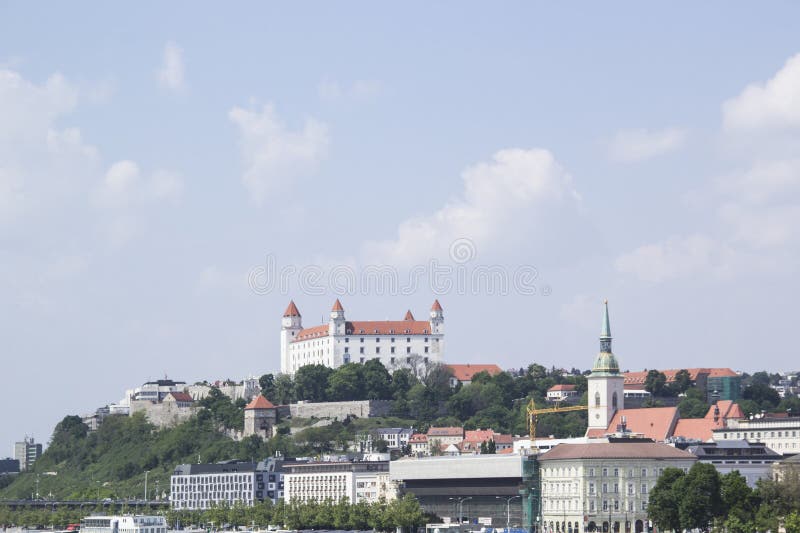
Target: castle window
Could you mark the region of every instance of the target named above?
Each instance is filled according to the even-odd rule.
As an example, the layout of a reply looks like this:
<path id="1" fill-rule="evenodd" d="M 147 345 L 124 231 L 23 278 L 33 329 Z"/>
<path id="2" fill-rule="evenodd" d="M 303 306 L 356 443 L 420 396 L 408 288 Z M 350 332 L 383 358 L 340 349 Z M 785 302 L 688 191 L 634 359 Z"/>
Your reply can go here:
<path id="1" fill-rule="evenodd" d="M 617 409 L 617 392 L 614 392 L 612 396 L 612 407 L 615 409 Z"/>
<path id="2" fill-rule="evenodd" d="M 428 353 L 429 352 L 429 348 L 430 347 L 426 346 L 424 348 L 424 353 Z"/>
<path id="3" fill-rule="evenodd" d="M 411 342 L 411 338 L 409 336 L 407 339 L 407 342 Z M 408 332 L 408 330 L 405 331 Z"/>
<path id="4" fill-rule="evenodd" d="M 345 343 L 349 343 L 349 337 L 346 337 L 345 339 Z"/>
<path id="5" fill-rule="evenodd" d="M 360 347 L 360 352 L 358 353 L 363 354 L 364 352 L 364 347 Z"/>
<path id="6" fill-rule="evenodd" d="M 360 339 L 361 344 L 362 343 L 364 342 L 364 338 L 362 336 Z"/>
<path id="7" fill-rule="evenodd" d="M 380 347 L 376 347 L 376 354 L 380 354 Z"/>
<path id="8" fill-rule="evenodd" d="M 395 342 L 395 338 L 393 336 L 390 341 L 390 342 L 394 343 Z M 393 334 L 393 331 L 392 332 Z"/>
<path id="9" fill-rule="evenodd" d="M 390 351 L 393 355 L 395 352 L 395 347 L 391 347 L 390 350 Z"/>
<path id="10" fill-rule="evenodd" d="M 406 349 L 407 354 L 410 354 L 411 353 L 411 349 L 412 348 L 408 347 Z"/>
<path id="11" fill-rule="evenodd" d="M 349 347 L 345 347 L 344 353 L 346 354 L 349 353 Z"/>
<path id="12" fill-rule="evenodd" d="M 430 340 L 428 339 L 430 338 L 426 337 L 424 338 L 424 342 L 428 343 L 427 342 Z"/>
<path id="13" fill-rule="evenodd" d="M 376 337 L 376 342 L 380 342 L 380 337 Z"/>

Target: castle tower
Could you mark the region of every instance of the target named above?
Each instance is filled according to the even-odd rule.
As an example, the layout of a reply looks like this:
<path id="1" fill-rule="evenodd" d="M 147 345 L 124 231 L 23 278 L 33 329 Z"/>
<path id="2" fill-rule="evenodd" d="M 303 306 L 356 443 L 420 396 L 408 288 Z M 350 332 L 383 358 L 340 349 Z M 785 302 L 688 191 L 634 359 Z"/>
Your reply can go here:
<path id="1" fill-rule="evenodd" d="M 330 312 L 329 331 L 329 336 L 340 335 L 344 335 L 346 322 L 343 307 L 338 298 L 334 304 Z"/>
<path id="2" fill-rule="evenodd" d="M 282 318 L 281 339 L 281 372 L 287 374 L 291 373 L 289 357 L 289 352 L 290 344 L 294 338 L 302 329 L 302 318 L 294 302 L 291 300 Z"/>
<path id="3" fill-rule="evenodd" d="M 433 304 L 430 313 L 430 320 L 431 330 L 430 330 L 432 334 L 444 334 L 444 325 L 443 310 L 437 298 Z"/>
<path id="4" fill-rule="evenodd" d="M 590 430 L 598 428 L 607 429 L 610 422 L 617 411 L 624 409 L 624 378 L 620 373 L 619 364 L 612 351 L 612 341 L 607 299 L 604 303 L 604 313 L 600 339 L 600 351 L 595 359 L 591 374 L 588 377 L 588 389 L 589 415 L 588 426 Z"/>

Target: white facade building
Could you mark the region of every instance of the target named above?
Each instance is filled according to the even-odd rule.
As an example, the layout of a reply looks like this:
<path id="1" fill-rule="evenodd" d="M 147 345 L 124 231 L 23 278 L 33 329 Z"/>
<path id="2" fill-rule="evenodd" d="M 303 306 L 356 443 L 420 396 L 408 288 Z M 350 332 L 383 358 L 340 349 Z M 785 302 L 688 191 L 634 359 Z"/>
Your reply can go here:
<path id="1" fill-rule="evenodd" d="M 581 533 L 585 531 L 642 532 L 646 529 L 648 518 L 647 507 L 649 494 L 665 467 L 674 467 L 687 471 L 698 459 L 692 454 L 665 444 L 649 442 L 620 442 L 602 443 L 597 442 L 588 444 L 561 444 L 540 456 L 542 532 Z"/>
<path id="2" fill-rule="evenodd" d="M 782 455 L 791 455 L 800 453 L 800 417 L 782 418 L 774 418 L 761 417 L 749 419 L 728 420 L 726 427 L 713 429 L 713 441 L 734 440 L 745 440 L 751 443 L 764 443 L 769 448 Z"/>
<path id="3" fill-rule="evenodd" d="M 389 483 L 389 460 L 361 461 L 350 462 L 328 461 L 289 465 L 285 477 L 285 498 L 287 502 L 297 501 L 302 502 L 331 500 L 335 502 L 345 498 L 352 503 L 363 501 L 373 503 L 381 498 L 392 499 L 395 495 Z"/>
<path id="4" fill-rule="evenodd" d="M 422 358 L 424 362 L 438 362 L 442 360 L 444 345 L 444 321 L 442 308 L 437 299 L 433 304 L 428 321 L 417 321 L 409 310 L 403 320 L 389 321 L 347 321 L 341 303 L 337 299 L 331 311 L 329 323 L 303 329 L 301 316 L 294 302 L 290 302 L 283 316 L 280 339 L 281 349 L 281 373 L 293 374 L 303 365 L 320 364 L 333 368 L 349 363 L 363 363 L 371 359 L 379 359 L 389 370 L 411 363 L 412 358 Z"/>
<path id="5" fill-rule="evenodd" d="M 81 521 L 80 531 L 88 533 L 167 533 L 167 524 L 164 516 L 154 515 L 120 515 L 114 516 L 98 515 L 84 517 Z"/>
<path id="6" fill-rule="evenodd" d="M 281 460 L 272 458 L 258 463 L 231 462 L 210 464 L 187 464 L 178 466 L 171 477 L 170 494 L 170 503 L 173 510 L 187 510 L 207 509 L 223 503 L 230 505 L 239 503 L 250 506 L 259 501 L 270 500 L 274 503 L 279 499 L 284 497 L 284 466 Z"/>

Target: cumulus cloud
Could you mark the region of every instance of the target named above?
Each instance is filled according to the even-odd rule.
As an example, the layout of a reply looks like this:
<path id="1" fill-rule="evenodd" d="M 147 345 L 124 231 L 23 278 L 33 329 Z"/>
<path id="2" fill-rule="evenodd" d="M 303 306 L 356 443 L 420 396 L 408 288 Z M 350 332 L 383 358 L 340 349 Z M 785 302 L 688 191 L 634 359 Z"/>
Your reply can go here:
<path id="1" fill-rule="evenodd" d="M 800 126 L 800 53 L 787 60 L 782 69 L 766 82 L 750 84 L 737 96 L 724 102 L 722 106 L 723 124 L 726 129 L 735 130 L 774 129 L 795 128 Z"/>
<path id="2" fill-rule="evenodd" d="M 0 224 L 22 216 L 51 212 L 54 204 L 75 193 L 93 171 L 98 159 L 97 150 L 83 141 L 79 128 L 59 128 L 56 123 L 73 112 L 78 102 L 78 89 L 60 74 L 54 74 L 41 84 L 27 80 L 18 73 L 10 70 L 0 70 Z"/>
<path id="3" fill-rule="evenodd" d="M 329 142 L 328 129 L 325 124 L 311 118 L 306 119 L 301 130 L 290 131 L 280 120 L 272 104 L 265 104 L 259 109 L 249 109 L 234 107 L 229 113 L 229 119 L 238 127 L 240 138 L 240 146 L 245 169 L 242 180 L 254 201 L 260 205 L 270 193 L 283 186 L 303 173 L 311 171 L 326 154 Z"/>
<path id="4" fill-rule="evenodd" d="M 615 263 L 617 270 L 623 273 L 633 275 L 641 280 L 656 283 L 697 274 L 710 275 L 718 277 L 729 276 L 734 265 L 734 251 L 729 247 L 706 235 L 697 234 L 684 237 L 675 236 L 659 243 L 645 245 L 618 257 Z"/>
<path id="5" fill-rule="evenodd" d="M 175 42 L 168 42 L 165 46 L 162 59 L 162 64 L 157 73 L 158 80 L 161 86 L 174 91 L 181 90 L 184 86 L 184 72 L 185 70 L 183 56 L 183 50 Z"/>
<path id="6" fill-rule="evenodd" d="M 138 166 L 134 161 L 125 160 L 113 164 L 107 171 L 94 196 L 95 204 L 100 207 L 107 208 L 120 208 L 128 206 L 135 199 L 131 197 L 135 194 L 140 178 L 140 171 Z"/>
<path id="7" fill-rule="evenodd" d="M 396 238 L 384 241 L 369 242 L 364 245 L 363 255 L 370 261 L 403 266 L 443 256 L 457 239 L 469 238 L 481 249 L 499 241 L 508 241 L 511 235 L 520 233 L 521 217 L 529 221 L 531 217 L 542 223 L 548 215 L 558 211 L 566 204 L 577 204 L 579 198 L 570 176 L 546 149 L 505 149 L 495 153 L 490 161 L 476 164 L 465 169 L 462 174 L 463 191 L 434 213 L 405 220 L 399 225 Z M 539 225 L 533 223 L 526 225 L 527 237 L 532 237 Z"/>
<path id="8" fill-rule="evenodd" d="M 644 160 L 673 151 L 681 147 L 686 142 L 687 134 L 685 130 L 677 128 L 668 128 L 661 130 L 635 129 L 618 131 L 610 143 L 609 152 L 611 158 L 618 161 L 629 162 Z"/>
<path id="9" fill-rule="evenodd" d="M 150 191 L 153 197 L 158 200 L 167 200 L 174 201 L 182 196 L 184 189 L 184 184 L 182 176 L 177 173 L 160 169 L 153 173 L 150 185 Z"/>

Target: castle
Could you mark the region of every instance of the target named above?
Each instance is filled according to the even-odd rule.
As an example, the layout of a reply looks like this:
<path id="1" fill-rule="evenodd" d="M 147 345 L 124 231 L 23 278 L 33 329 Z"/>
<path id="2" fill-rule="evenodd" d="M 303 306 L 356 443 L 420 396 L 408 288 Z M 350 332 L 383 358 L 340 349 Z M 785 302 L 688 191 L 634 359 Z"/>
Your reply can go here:
<path id="1" fill-rule="evenodd" d="M 424 321 L 416 320 L 409 309 L 403 320 L 387 321 L 347 321 L 343 307 L 338 298 L 331 309 L 329 323 L 303 329 L 301 314 L 292 300 L 283 315 L 280 337 L 281 349 L 281 373 L 293 374 L 303 365 L 320 364 L 333 368 L 349 363 L 363 363 L 371 359 L 378 359 L 389 369 L 411 364 L 413 360 L 420 360 L 425 363 L 441 361 L 444 347 L 444 323 L 443 310 L 438 300 L 434 301 L 429 314 L 429 320 Z"/>

